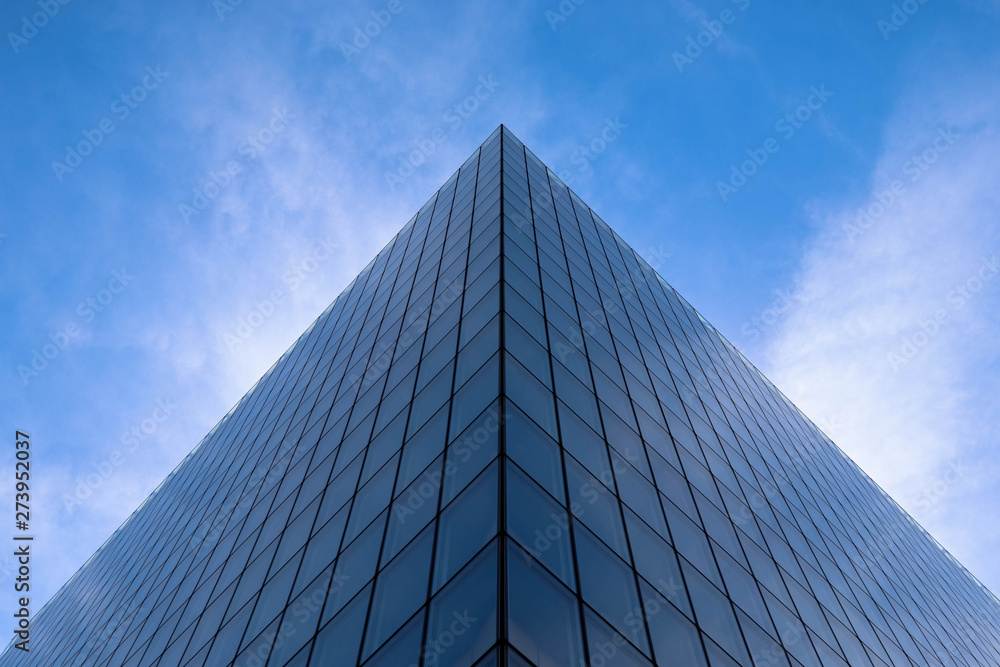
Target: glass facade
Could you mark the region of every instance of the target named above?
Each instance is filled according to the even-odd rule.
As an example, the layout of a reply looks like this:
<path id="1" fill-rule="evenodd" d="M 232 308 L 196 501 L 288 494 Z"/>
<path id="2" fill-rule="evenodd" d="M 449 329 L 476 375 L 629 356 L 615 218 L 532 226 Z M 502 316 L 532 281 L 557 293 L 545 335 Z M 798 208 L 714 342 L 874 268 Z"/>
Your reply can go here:
<path id="1" fill-rule="evenodd" d="M 635 667 L 666 666 L 892 667 L 1000 664 L 1000 603 L 889 498 L 516 138 L 501 126 L 465 163 L 37 616 L 30 654 L 7 648 L 0 665 L 331 667 Z"/>

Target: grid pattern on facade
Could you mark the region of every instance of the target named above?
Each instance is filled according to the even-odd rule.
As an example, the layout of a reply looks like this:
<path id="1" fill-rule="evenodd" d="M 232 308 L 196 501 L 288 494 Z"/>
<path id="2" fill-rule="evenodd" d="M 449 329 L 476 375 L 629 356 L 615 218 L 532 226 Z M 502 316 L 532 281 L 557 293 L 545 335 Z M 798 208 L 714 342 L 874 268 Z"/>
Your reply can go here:
<path id="1" fill-rule="evenodd" d="M 386 667 L 764 665 L 820 667 L 1000 664 L 1000 604 L 901 510 L 510 132 L 499 128 L 36 617 L 31 655 L 8 649 L 0 665 Z"/>

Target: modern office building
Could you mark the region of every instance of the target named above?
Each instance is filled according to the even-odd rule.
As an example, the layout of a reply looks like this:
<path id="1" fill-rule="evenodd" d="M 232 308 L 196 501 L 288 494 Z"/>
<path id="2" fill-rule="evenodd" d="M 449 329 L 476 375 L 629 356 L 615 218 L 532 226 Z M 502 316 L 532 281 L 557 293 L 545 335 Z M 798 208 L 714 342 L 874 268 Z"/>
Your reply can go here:
<path id="1" fill-rule="evenodd" d="M 501 126 L 464 164 L 36 617 L 30 654 L 8 648 L 0 665 L 322 667 L 633 667 L 666 666 L 899 667 L 1000 665 L 1000 604 L 520 142 Z"/>

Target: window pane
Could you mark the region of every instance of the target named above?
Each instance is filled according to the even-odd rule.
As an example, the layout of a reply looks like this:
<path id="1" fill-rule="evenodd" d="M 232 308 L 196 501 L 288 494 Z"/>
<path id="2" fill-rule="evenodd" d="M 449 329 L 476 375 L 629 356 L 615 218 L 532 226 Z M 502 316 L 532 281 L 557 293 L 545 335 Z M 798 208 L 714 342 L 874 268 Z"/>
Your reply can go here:
<path id="1" fill-rule="evenodd" d="M 361 642 L 361 638 L 371 590 L 370 586 L 351 602 L 319 632 L 316 639 L 312 657 L 313 663 L 330 667 L 355 667 Z"/>
<path id="2" fill-rule="evenodd" d="M 696 620 L 702 629 L 728 652 L 744 661 L 748 661 L 749 657 L 730 602 L 725 595 L 694 569 L 684 566 L 685 578 L 691 594 L 691 599 L 695 609 Z"/>
<path id="3" fill-rule="evenodd" d="M 689 667 L 707 667 L 698 632 L 693 623 L 671 605 L 664 601 L 652 606 L 649 601 L 656 599 L 656 594 L 643 585 L 643 594 L 647 601 L 646 612 L 656 660 L 660 664 L 674 664 Z"/>
<path id="4" fill-rule="evenodd" d="M 716 585 L 722 586 L 721 578 L 717 571 L 711 548 L 707 536 L 696 524 L 679 511 L 670 502 L 664 502 L 664 508 L 668 518 L 668 522 L 674 545 L 678 552 L 697 567 L 704 574 L 708 575 Z"/>
<path id="5" fill-rule="evenodd" d="M 370 482 L 358 491 L 353 504 L 347 530 L 344 539 L 345 543 L 349 543 L 383 510 L 388 507 L 396 474 L 396 468 L 397 458 L 393 458 L 374 476 Z"/>
<path id="6" fill-rule="evenodd" d="M 557 580 L 535 565 L 530 557 L 514 543 L 508 541 L 508 587 L 509 639 L 512 645 L 525 655 L 539 667 L 565 667 L 585 664 L 582 643 L 581 621 L 576 598 Z"/>
<path id="7" fill-rule="evenodd" d="M 600 664 L 609 667 L 652 667 L 652 663 L 647 659 L 621 635 L 591 610 L 587 607 L 585 614 L 587 625 L 587 634 L 590 651 L 591 664 Z M 637 627 L 642 627 L 643 623 L 641 612 L 629 616 L 628 623 Z"/>
<path id="8" fill-rule="evenodd" d="M 505 347 L 513 355 L 545 385 L 551 387 L 549 368 L 549 357 L 545 348 L 541 345 L 521 327 L 508 317 L 505 321 Z"/>
<path id="9" fill-rule="evenodd" d="M 475 664 L 475 667 L 496 667 L 498 664 L 498 660 L 496 651 L 492 651 L 481 660 Z"/>
<path id="10" fill-rule="evenodd" d="M 538 483 L 561 503 L 565 502 L 561 457 L 558 447 L 553 439 L 524 415 L 522 411 L 508 403 L 506 425 L 506 454 L 525 470 Z"/>
<path id="11" fill-rule="evenodd" d="M 455 384 L 460 387 L 494 354 L 499 350 L 499 316 L 495 316 L 489 324 L 480 331 L 458 355 Z"/>
<path id="12" fill-rule="evenodd" d="M 626 511 L 625 515 L 631 548 L 634 557 L 636 570 L 664 596 L 681 609 L 690 615 L 690 609 L 686 592 L 675 552 L 660 536 L 631 512 Z"/>
<path id="13" fill-rule="evenodd" d="M 498 449 L 499 413 L 499 404 L 495 403 L 481 413 L 449 447 L 446 455 L 441 506 L 446 505 L 497 456 Z"/>
<path id="14" fill-rule="evenodd" d="M 402 445 L 403 439 L 403 433 L 407 416 L 405 411 L 401 411 L 395 419 L 373 439 L 369 446 L 365 461 L 361 481 L 362 485 L 377 472 Z"/>
<path id="15" fill-rule="evenodd" d="M 445 431 L 447 416 L 447 406 L 440 411 L 404 445 L 401 458 L 398 486 L 406 487 L 436 458 L 445 451 L 446 435 Z"/>
<path id="16" fill-rule="evenodd" d="M 559 419 L 563 446 L 597 478 L 610 488 L 614 487 L 614 478 L 609 464 L 607 446 L 602 436 L 592 429 L 565 404 L 560 401 L 559 406 Z"/>
<path id="17" fill-rule="evenodd" d="M 416 664 L 419 658 L 421 634 L 423 629 L 423 611 L 407 623 L 405 627 L 384 646 L 367 662 L 363 663 L 365 667 L 397 667 Z"/>
<path id="18" fill-rule="evenodd" d="M 619 491 L 622 501 L 639 515 L 647 523 L 653 527 L 662 535 L 667 535 L 666 526 L 660 504 L 658 493 L 652 484 L 615 451 L 612 451 L 612 460 Z"/>
<path id="19" fill-rule="evenodd" d="M 556 392 L 559 399 L 572 407 L 593 430 L 600 430 L 601 426 L 600 415 L 597 405 L 596 398 L 592 392 L 561 364 L 553 363 L 556 385 Z"/>
<path id="20" fill-rule="evenodd" d="M 552 500 L 545 492 L 512 464 L 508 464 L 507 481 L 507 531 L 529 552 L 556 574 L 566 585 L 576 590 L 566 509 Z"/>
<path id="21" fill-rule="evenodd" d="M 439 530 L 434 579 L 434 588 L 438 588 L 463 566 L 496 534 L 498 513 L 497 464 L 493 465 L 485 472 L 442 512 Z"/>
<path id="22" fill-rule="evenodd" d="M 385 523 L 386 511 L 381 518 L 372 523 L 351 545 L 347 546 L 337 560 L 336 573 L 341 576 L 342 584 L 338 586 L 334 585 L 329 592 L 324 615 L 324 619 L 337 612 L 374 574 Z"/>
<path id="23" fill-rule="evenodd" d="M 363 656 L 367 658 L 377 648 L 412 614 L 425 602 L 427 595 L 427 582 L 430 566 L 433 530 L 428 528 L 379 574 L 376 584 Z"/>
<path id="24" fill-rule="evenodd" d="M 464 430 L 474 418 L 480 414 L 499 394 L 499 354 L 495 354 L 461 389 L 456 390 L 452 409 L 450 434 L 456 434 Z"/>
<path id="25" fill-rule="evenodd" d="M 628 625 L 626 621 L 634 617 L 635 611 L 641 609 L 633 572 L 629 566 L 585 528 L 580 527 L 575 532 L 577 554 L 583 598 L 620 632 L 635 644 L 645 651 L 649 650 L 645 629 L 641 623 Z"/>
<path id="26" fill-rule="evenodd" d="M 556 435 L 556 425 L 554 401 L 553 394 L 519 363 L 509 355 L 506 358 L 506 365 L 505 390 L 508 397 L 522 410 L 551 435 Z"/>
<path id="27" fill-rule="evenodd" d="M 438 484 L 434 483 L 434 477 L 429 473 L 419 477 L 400 493 L 391 507 L 385 544 L 381 561 L 385 563 L 392 559 L 434 516 L 437 510 Z M 441 465 L 440 460 L 430 466 L 429 470 L 440 472 Z"/>
<path id="28" fill-rule="evenodd" d="M 439 667 L 471 667 L 496 640 L 497 612 L 498 605 L 497 590 L 497 544 L 496 540 L 474 562 L 467 567 L 435 597 L 430 606 L 428 632 L 424 650 L 424 664 Z"/>
<path id="29" fill-rule="evenodd" d="M 617 497 L 571 457 L 567 457 L 567 479 L 569 487 L 570 508 L 575 516 L 609 545 L 623 558 L 629 558 Z"/>

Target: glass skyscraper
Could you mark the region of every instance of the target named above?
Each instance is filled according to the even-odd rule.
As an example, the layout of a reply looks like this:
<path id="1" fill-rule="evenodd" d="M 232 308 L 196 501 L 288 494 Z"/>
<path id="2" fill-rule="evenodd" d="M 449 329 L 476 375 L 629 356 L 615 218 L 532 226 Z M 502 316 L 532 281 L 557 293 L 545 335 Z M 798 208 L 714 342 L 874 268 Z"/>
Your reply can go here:
<path id="1" fill-rule="evenodd" d="M 515 137 L 502 126 L 481 146 L 173 472 L 36 616 L 30 654 L 8 647 L 0 665 L 323 667 L 633 667 L 666 666 L 899 667 L 1000 665 L 1000 604 L 801 413 Z"/>

